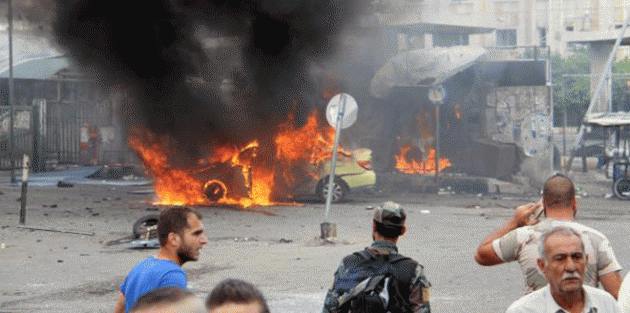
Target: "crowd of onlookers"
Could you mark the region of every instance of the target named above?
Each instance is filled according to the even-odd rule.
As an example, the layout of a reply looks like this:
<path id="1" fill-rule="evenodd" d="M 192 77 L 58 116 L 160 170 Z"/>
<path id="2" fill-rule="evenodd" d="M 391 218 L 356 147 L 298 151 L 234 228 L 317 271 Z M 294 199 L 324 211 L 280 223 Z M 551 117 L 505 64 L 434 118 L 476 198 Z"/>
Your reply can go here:
<path id="1" fill-rule="evenodd" d="M 601 232 L 576 222 L 577 204 L 574 185 L 568 177 L 557 173 L 545 182 L 541 202 L 516 207 L 513 217 L 485 238 L 479 246 L 474 257 L 476 262 L 485 267 L 518 260 L 524 275 L 527 288 L 526 294 L 507 308 L 507 312 L 595 313 L 616 312 L 630 313 L 630 278 L 621 278 L 621 267 L 607 238 Z M 160 245 L 159 253 L 135 265 L 121 286 L 115 312 L 200 312 L 223 313 L 268 313 L 269 309 L 261 292 L 249 282 L 232 279 L 222 281 L 211 292 L 204 303 L 187 289 L 187 277 L 180 265 L 198 259 L 200 250 L 207 242 L 200 214 L 187 207 L 175 207 L 161 211 L 157 229 Z M 333 283 L 323 303 L 322 313 L 353 312 L 403 312 L 430 312 L 430 283 L 424 272 L 424 267 L 416 261 L 398 252 L 397 242 L 406 231 L 406 213 L 400 205 L 390 201 L 376 208 L 372 221 L 372 244 L 363 250 L 352 253 L 344 258 L 334 274 Z"/>

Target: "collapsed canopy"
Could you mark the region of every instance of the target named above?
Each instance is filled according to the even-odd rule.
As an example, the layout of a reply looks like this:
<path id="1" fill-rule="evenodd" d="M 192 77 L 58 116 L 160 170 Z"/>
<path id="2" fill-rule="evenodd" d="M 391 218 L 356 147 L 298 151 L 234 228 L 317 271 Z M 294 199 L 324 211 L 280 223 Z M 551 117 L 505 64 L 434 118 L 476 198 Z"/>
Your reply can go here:
<path id="1" fill-rule="evenodd" d="M 487 50 L 483 48 L 474 46 L 452 46 L 454 47 L 442 48 L 421 49 L 401 52 L 389 60 L 376 74 L 371 81 L 370 94 L 377 98 L 387 98 L 393 87 L 400 86 L 428 86 L 440 84 L 456 74 L 472 66 L 478 58 L 485 54 Z"/>

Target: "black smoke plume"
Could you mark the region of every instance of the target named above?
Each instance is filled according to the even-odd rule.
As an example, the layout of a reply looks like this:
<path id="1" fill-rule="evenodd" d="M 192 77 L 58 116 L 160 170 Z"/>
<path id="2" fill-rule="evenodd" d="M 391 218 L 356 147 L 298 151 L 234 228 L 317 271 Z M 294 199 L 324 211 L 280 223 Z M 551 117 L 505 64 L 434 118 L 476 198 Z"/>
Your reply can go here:
<path id="1" fill-rule="evenodd" d="M 308 64 L 313 60 L 320 59 L 333 51 L 344 22 L 350 20 L 357 12 L 358 4 L 347 0 L 141 0 L 132 1 L 111 0 L 58 0 L 53 30 L 58 40 L 83 66 L 94 70 L 99 79 L 108 86 L 122 86 L 128 95 L 127 124 L 141 123 L 155 134 L 169 136 L 192 153 L 199 147 L 209 143 L 242 143 L 268 133 L 280 122 L 285 121 L 289 114 L 294 114 L 299 123 L 310 110 L 309 93 L 313 92 L 308 79 Z M 210 51 L 204 43 L 213 39 L 229 38 L 234 47 L 220 52 Z M 233 98 L 226 98 L 219 88 L 223 78 L 229 78 L 235 89 Z"/>

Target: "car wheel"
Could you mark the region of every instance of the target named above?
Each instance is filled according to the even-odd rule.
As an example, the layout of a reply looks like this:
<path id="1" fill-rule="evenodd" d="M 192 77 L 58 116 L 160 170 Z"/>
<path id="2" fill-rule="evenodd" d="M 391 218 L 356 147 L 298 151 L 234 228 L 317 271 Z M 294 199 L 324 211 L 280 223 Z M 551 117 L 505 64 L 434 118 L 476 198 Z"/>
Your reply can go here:
<path id="1" fill-rule="evenodd" d="M 622 178 L 617 180 L 613 183 L 613 191 L 615 196 L 620 199 L 625 200 L 630 200 L 630 179 L 626 178 Z"/>
<path id="2" fill-rule="evenodd" d="M 204 192 L 206 196 L 209 200 L 214 202 L 218 201 L 224 197 L 226 195 L 227 191 L 227 187 L 221 181 L 215 180 L 211 180 L 206 183 L 204 187 Z"/>
<path id="3" fill-rule="evenodd" d="M 339 178 L 335 178 L 332 190 L 333 190 L 331 202 L 334 203 L 340 202 L 346 195 L 346 190 L 343 185 Z M 328 177 L 320 181 L 320 186 L 318 189 L 318 195 L 322 201 L 326 201 L 328 195 L 329 183 L 329 179 Z"/>
<path id="4" fill-rule="evenodd" d="M 140 237 L 148 232 L 150 227 L 155 226 L 158 224 L 158 215 L 154 214 L 152 214 L 139 218 L 133 225 L 133 233 L 135 237 L 136 238 L 140 238 Z M 157 233 L 157 231 L 154 232 Z"/>

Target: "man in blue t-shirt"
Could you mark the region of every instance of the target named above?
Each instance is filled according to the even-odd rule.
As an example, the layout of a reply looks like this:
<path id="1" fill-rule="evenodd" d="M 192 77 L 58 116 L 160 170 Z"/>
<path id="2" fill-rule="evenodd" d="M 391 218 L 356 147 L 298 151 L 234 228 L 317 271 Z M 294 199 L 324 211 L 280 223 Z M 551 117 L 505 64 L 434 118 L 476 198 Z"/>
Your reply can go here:
<path id="1" fill-rule="evenodd" d="M 207 242 L 200 214 L 192 209 L 184 207 L 174 207 L 162 211 L 159 217 L 157 230 L 160 244 L 160 251 L 154 256 L 150 256 L 145 260 L 135 265 L 120 288 L 115 313 L 129 312 L 139 297 L 156 288 L 170 286 L 174 286 L 184 289 L 188 286 L 185 272 L 180 268 L 186 261 L 196 261 L 199 256 L 199 251 Z"/>

